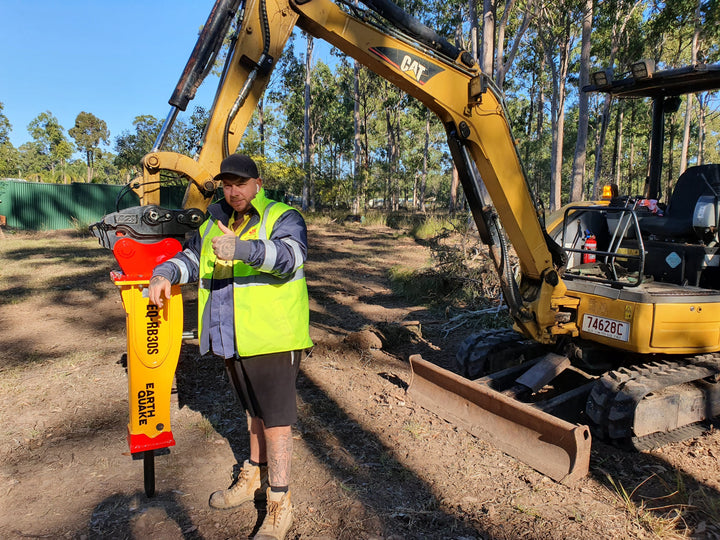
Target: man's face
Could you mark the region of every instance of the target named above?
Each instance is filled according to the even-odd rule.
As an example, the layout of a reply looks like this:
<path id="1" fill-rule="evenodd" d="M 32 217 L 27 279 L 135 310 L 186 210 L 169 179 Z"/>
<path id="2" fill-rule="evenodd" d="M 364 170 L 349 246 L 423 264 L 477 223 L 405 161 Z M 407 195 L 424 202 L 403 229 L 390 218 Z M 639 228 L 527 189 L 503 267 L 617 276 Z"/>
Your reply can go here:
<path id="1" fill-rule="evenodd" d="M 222 180 L 223 190 L 224 196 L 226 200 L 235 211 L 239 214 L 244 214 L 250 209 L 252 201 L 261 187 L 262 183 L 262 179 L 248 179 L 239 177 L 234 179 L 226 179 Z"/>

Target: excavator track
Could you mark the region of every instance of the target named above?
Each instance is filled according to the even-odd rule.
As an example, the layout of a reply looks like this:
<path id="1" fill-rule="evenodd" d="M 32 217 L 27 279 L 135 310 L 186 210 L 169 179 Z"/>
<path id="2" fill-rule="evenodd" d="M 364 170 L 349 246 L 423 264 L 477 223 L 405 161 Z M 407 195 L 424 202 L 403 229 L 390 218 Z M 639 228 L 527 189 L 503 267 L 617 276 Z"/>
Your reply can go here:
<path id="1" fill-rule="evenodd" d="M 680 360 L 666 360 L 643 365 L 624 368 L 604 374 L 595 384 L 588 398 L 586 412 L 595 425 L 596 432 L 601 437 L 632 446 L 638 450 L 647 450 L 700 434 L 708 421 L 720 413 L 720 385 L 717 381 L 720 376 L 720 354 L 706 354 Z"/>
<path id="2" fill-rule="evenodd" d="M 531 339 L 524 337 L 512 328 L 507 327 L 498 329 L 490 329 L 471 335 L 462 342 L 456 355 L 454 368 L 456 372 L 471 380 L 479 378 L 491 373 L 522 363 L 526 360 L 539 355 L 543 346 Z"/>

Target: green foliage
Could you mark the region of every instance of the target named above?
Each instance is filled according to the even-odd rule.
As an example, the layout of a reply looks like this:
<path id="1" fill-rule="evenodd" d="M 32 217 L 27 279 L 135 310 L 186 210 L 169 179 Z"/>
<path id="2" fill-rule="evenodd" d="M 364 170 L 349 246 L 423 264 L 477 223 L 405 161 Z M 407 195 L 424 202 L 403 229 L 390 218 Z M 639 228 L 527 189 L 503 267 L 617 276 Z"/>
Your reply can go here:
<path id="1" fill-rule="evenodd" d="M 20 160 L 20 154 L 9 141 L 4 143 L 0 144 L 0 178 L 5 177 L 9 177 L 13 178 L 19 176 Z"/>
<path id="2" fill-rule="evenodd" d="M 68 131 L 69 135 L 74 139 L 77 149 L 85 154 L 87 165 L 87 179 L 90 183 L 93 178 L 93 171 L 95 159 L 101 157 L 102 153 L 99 147 L 101 142 L 108 144 L 110 134 L 107 128 L 106 122 L 98 118 L 94 114 L 83 111 L 76 118 L 74 127 Z"/>
<path id="3" fill-rule="evenodd" d="M 12 127 L 7 117 L 3 114 L 4 104 L 0 101 L 0 146 L 4 145 L 9 143 L 9 134 L 12 129 Z"/>
<path id="4" fill-rule="evenodd" d="M 139 171 L 142 157 L 150 151 L 155 140 L 162 126 L 162 122 L 151 115 L 142 115 L 136 117 L 133 122 L 135 132 L 124 131 L 120 136 L 116 138 L 115 147 L 117 154 L 115 158 L 115 165 L 121 170 L 128 170 L 132 176 L 136 175 Z"/>
<path id="5" fill-rule="evenodd" d="M 360 167 L 354 170 L 354 62 L 333 50 L 333 61 L 314 61 L 311 76 L 310 131 L 312 158 L 310 196 L 317 208 L 334 209 L 346 214 L 356 200 L 361 201 L 361 212 L 369 219 L 369 204 L 394 213 L 417 204 L 422 183 L 426 181 L 425 198 L 431 208 L 448 208 L 452 166 L 445 140 L 445 126 L 419 103 L 362 66 L 358 75 L 358 136 Z M 550 117 L 553 95 L 552 68 L 560 62 L 559 52 L 548 47 L 548 38 L 577 31 L 583 1 L 564 0 L 545 4 L 542 11 L 525 12 L 538 3 L 522 2 L 496 4 L 496 23 L 506 21 L 503 62 L 509 62 L 510 45 L 522 34 L 517 53 L 503 82 L 506 109 L 532 192 L 547 202 L 550 192 L 552 132 Z M 679 66 L 690 62 L 693 36 L 697 34 L 700 61 L 717 62 L 720 57 L 720 3 L 714 0 L 641 1 L 611 0 L 594 3 L 591 61 L 594 69 L 611 67 L 617 76 L 628 71 L 629 63 L 644 57 L 654 58 L 662 67 Z M 32 140 L 15 149 L 9 143 L 10 124 L 0 102 L 0 176 L 16 176 L 45 181 L 82 181 L 83 175 L 94 181 L 123 183 L 140 172 L 140 160 L 150 149 L 163 122 L 139 110 L 132 127 L 113 138 L 115 156 L 100 153 L 100 145 L 110 139 L 104 122 L 88 112 L 80 112 L 69 134 L 87 164 L 71 161 L 71 148 L 61 126 L 49 111 L 41 114 L 28 127 Z M 302 168 L 305 65 L 305 39 L 298 30 L 278 62 L 271 83 L 242 140 L 240 149 L 259 159 L 266 185 L 299 197 L 309 176 Z M 647 173 L 650 104 L 644 99 L 612 104 L 601 160 L 598 164 L 598 183 L 619 182 L 622 193 L 639 193 Z M 399 5 L 457 45 L 470 48 L 467 3 L 403 0 Z M 720 120 L 716 101 L 702 95 L 693 101 L 688 163 L 719 162 Z M 565 108 L 566 119 L 561 164 L 562 202 L 567 201 L 577 126 L 579 47 L 571 40 L 568 52 L 570 65 Z M 197 106 L 187 122 L 177 121 L 164 149 L 194 155 L 208 119 L 208 111 Z M 669 189 L 679 172 L 684 104 L 678 114 L 668 118 L 667 131 L 676 134 L 666 147 L 664 184 Z M 585 186 L 588 194 L 596 163 L 603 108 L 602 96 L 591 96 Z M 438 229 L 426 219 L 414 233 L 430 239 Z M 530 27 L 520 34 L 526 12 L 532 16 Z M 426 122 L 430 132 L 426 152 L 425 139 Z M 399 214 L 388 217 L 388 223 L 401 219 Z"/>
<path id="6" fill-rule="evenodd" d="M 59 123 L 56 117 L 55 118 L 49 110 L 40 114 L 28 124 L 28 132 L 38 146 L 38 150 L 45 155 L 52 156 L 54 152 L 63 142 L 67 142 L 65 137 L 63 128 Z"/>
<path id="7" fill-rule="evenodd" d="M 35 165 L 40 165 L 32 168 L 37 178 L 53 182 L 66 181 L 65 171 L 66 163 L 72 154 L 72 147 L 65 135 L 64 129 L 50 111 L 45 111 L 32 120 L 28 126 L 28 132 L 33 139 L 31 152 L 36 155 L 32 160 Z"/>

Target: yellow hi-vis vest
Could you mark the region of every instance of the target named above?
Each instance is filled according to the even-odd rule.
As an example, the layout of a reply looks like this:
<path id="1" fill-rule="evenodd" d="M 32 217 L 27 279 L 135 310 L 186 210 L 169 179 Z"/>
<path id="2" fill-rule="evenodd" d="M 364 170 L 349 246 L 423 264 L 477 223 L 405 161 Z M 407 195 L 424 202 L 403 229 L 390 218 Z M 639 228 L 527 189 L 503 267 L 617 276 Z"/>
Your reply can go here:
<path id="1" fill-rule="evenodd" d="M 237 353 L 243 357 L 310 348 L 313 344 L 309 336 L 309 306 L 304 267 L 300 266 L 291 276 L 283 278 L 259 271 L 241 261 L 234 261 L 233 268 L 234 329 Z M 199 233 L 203 239 L 199 264 L 198 324 L 201 336 L 204 310 L 208 304 L 214 268 L 217 259 L 212 248 L 212 238 L 223 234 L 220 230 L 215 219 L 211 217 L 200 228 Z M 292 208 L 285 204 L 267 199 L 262 189 L 251 202 L 260 215 L 260 222 L 241 234 L 241 240 L 269 240 L 274 225 L 278 218 Z"/>

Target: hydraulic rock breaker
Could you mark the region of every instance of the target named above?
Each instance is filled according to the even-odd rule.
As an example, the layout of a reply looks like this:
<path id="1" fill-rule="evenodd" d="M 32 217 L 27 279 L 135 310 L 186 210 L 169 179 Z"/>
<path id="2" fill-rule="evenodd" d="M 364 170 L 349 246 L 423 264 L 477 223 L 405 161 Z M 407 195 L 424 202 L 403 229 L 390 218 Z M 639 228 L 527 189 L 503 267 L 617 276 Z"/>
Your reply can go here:
<path id="1" fill-rule="evenodd" d="M 181 248 L 180 238 L 195 227 L 187 225 L 188 212 L 164 210 L 156 207 L 138 207 L 108 215 L 90 228 L 93 234 L 99 238 L 102 245 L 111 249 L 122 271 L 111 272 L 112 281 L 119 287 L 126 315 L 129 404 L 128 441 L 131 454 L 144 457 L 145 492 L 149 498 L 155 493 L 154 451 L 175 445 L 170 423 L 170 403 L 172 384 L 179 357 L 183 330 L 183 302 L 179 284 L 172 287 L 171 296 L 161 308 L 150 302 L 148 295 L 148 285 L 154 267 L 175 255 Z M 159 219 L 166 236 L 161 236 L 153 228 Z M 191 223 L 202 223 L 202 216 L 197 216 Z"/>

